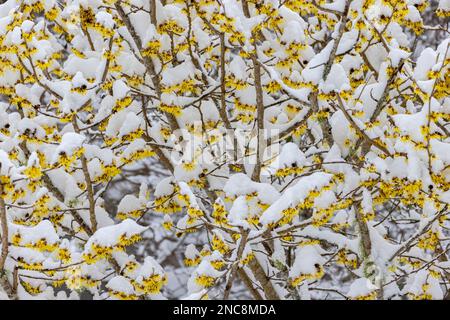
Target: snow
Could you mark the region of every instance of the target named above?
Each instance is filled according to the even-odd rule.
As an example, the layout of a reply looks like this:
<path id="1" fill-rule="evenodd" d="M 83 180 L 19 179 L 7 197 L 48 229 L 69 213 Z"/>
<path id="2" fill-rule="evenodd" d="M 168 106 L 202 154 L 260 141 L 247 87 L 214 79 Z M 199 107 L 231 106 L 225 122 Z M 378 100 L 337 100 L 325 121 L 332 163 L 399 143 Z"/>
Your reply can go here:
<path id="1" fill-rule="evenodd" d="M 428 283 L 429 287 L 426 292 L 430 294 L 433 300 L 442 300 L 444 296 L 438 280 L 433 277 L 431 277 L 426 269 L 422 269 L 415 274 L 412 278 L 412 282 L 404 288 L 406 292 L 421 296 L 420 295 L 424 292 L 423 287 L 424 284 Z"/>
<path id="2" fill-rule="evenodd" d="M 244 196 L 239 196 L 233 203 L 233 204 L 230 210 L 229 216 L 228 218 L 231 225 L 245 227 L 243 228 L 248 228 L 249 226 L 248 222 L 245 221 L 248 215 L 248 206 L 246 200 Z"/>
<path id="3" fill-rule="evenodd" d="M 191 78 L 195 73 L 195 68 L 191 61 L 186 61 L 181 64 L 175 67 L 168 69 L 164 71 L 163 70 L 161 83 L 164 85 L 168 86 L 172 86 L 178 84 L 182 79 Z"/>
<path id="4" fill-rule="evenodd" d="M 446 11 L 450 11 L 450 1 L 448 0 L 439 0 L 439 3 L 438 8 Z"/>
<path id="5" fill-rule="evenodd" d="M 128 108 L 127 108 L 116 113 L 111 116 L 108 122 L 108 124 L 104 133 L 110 137 L 116 137 L 123 125 L 125 129 L 126 128 L 129 128 L 125 121 L 129 113 Z M 131 114 L 130 117 L 134 117 Z"/>
<path id="6" fill-rule="evenodd" d="M 355 253 L 358 253 L 359 243 L 359 239 L 350 239 L 340 234 L 327 230 L 321 230 L 311 225 L 309 225 L 301 231 L 301 235 L 307 237 L 312 237 L 312 238 L 324 240 L 333 244 L 337 246 L 341 249 L 347 249 Z"/>
<path id="7" fill-rule="evenodd" d="M 62 140 L 59 146 L 56 148 L 54 157 L 53 161 L 55 162 L 57 158 L 60 154 L 64 153 L 68 155 L 72 155 L 76 150 L 80 148 L 85 140 L 85 138 L 83 135 L 73 132 L 68 132 L 63 135 Z"/>
<path id="8" fill-rule="evenodd" d="M 18 132 L 24 134 L 28 131 L 32 133 L 35 137 L 39 139 L 43 139 L 46 135 L 44 129 L 32 120 L 28 118 L 24 118 L 19 121 L 18 126 Z"/>
<path id="9" fill-rule="evenodd" d="M 207 295 L 208 290 L 206 289 L 204 289 L 198 292 L 193 293 L 185 297 L 181 298 L 181 300 L 199 300 L 203 298 Z"/>
<path id="10" fill-rule="evenodd" d="M 146 145 L 146 143 L 143 139 L 139 138 L 134 140 L 125 148 L 125 149 L 122 154 L 123 157 L 126 158 L 130 157 L 131 155 L 137 151 L 145 149 Z"/>
<path id="11" fill-rule="evenodd" d="M 113 162 L 114 156 L 113 152 L 109 149 L 105 148 L 101 148 L 95 145 L 90 144 L 86 144 L 83 146 L 85 150 L 83 155 L 87 158 L 86 159 L 90 160 L 94 158 L 98 158 L 103 164 L 107 165 L 111 164 Z"/>
<path id="12" fill-rule="evenodd" d="M 287 43 L 303 43 L 305 40 L 304 29 L 304 25 L 299 21 L 293 20 L 288 22 L 287 22 L 284 28 L 284 32 L 281 38 L 281 41 L 283 41 Z"/>
<path id="13" fill-rule="evenodd" d="M 102 228 L 103 227 L 110 226 L 114 224 L 114 220 L 110 217 L 109 213 L 101 206 L 98 206 L 98 204 L 95 208 L 95 215 L 98 227 Z M 90 220 L 88 224 L 91 228 L 91 225 Z M 97 201 L 100 202 L 102 201 Z"/>
<path id="14" fill-rule="evenodd" d="M 74 75 L 78 72 L 82 73 L 85 78 L 95 77 L 98 67 L 101 66 L 100 59 L 94 56 L 92 57 L 88 57 L 85 59 L 78 57 L 74 55 L 70 55 L 64 66 L 63 70 L 68 73 Z M 58 85 L 55 82 L 54 85 Z"/>
<path id="15" fill-rule="evenodd" d="M 9 174 L 12 169 L 13 171 L 15 167 L 13 164 L 10 160 L 7 153 L 4 151 L 0 149 L 0 175 L 6 176 L 9 175 Z"/>
<path id="16" fill-rule="evenodd" d="M 351 50 L 354 46 L 357 40 L 358 36 L 358 30 L 354 29 L 347 32 L 344 32 L 341 38 L 337 49 L 335 54 L 340 55 Z"/>
<path id="17" fill-rule="evenodd" d="M 338 0 L 330 3 L 326 3 L 322 6 L 325 8 L 332 10 L 343 12 L 345 7 L 345 1 L 343 0 Z"/>
<path id="18" fill-rule="evenodd" d="M 420 13 L 417 8 L 411 5 L 408 5 L 408 13 L 405 17 L 405 19 L 409 20 L 413 22 L 421 22 L 422 20 L 421 14 Z"/>
<path id="19" fill-rule="evenodd" d="M 161 180 L 157 185 L 154 193 L 155 197 L 159 197 L 172 194 L 174 191 L 174 186 L 172 182 L 172 178 L 170 177 L 169 177 Z"/>
<path id="20" fill-rule="evenodd" d="M 450 143 L 443 142 L 436 139 L 431 139 L 430 142 L 431 149 L 433 153 L 437 156 L 437 158 L 441 160 L 444 164 L 449 165 L 450 163 Z"/>
<path id="21" fill-rule="evenodd" d="M 34 25 L 34 22 L 29 20 L 25 20 L 22 24 L 21 27 L 23 32 L 27 33 L 31 32 L 32 29 Z"/>
<path id="22" fill-rule="evenodd" d="M 371 221 L 368 226 L 372 243 L 372 250 L 371 254 L 377 266 L 383 268 L 388 265 L 389 260 L 400 247 L 399 245 L 391 243 L 390 241 L 386 240 L 380 232 L 380 228 L 374 229 L 375 222 Z"/>
<path id="23" fill-rule="evenodd" d="M 89 84 L 87 80 L 84 77 L 82 72 L 77 72 L 73 78 L 72 81 L 72 85 L 75 87 L 82 87 L 83 85 L 86 86 Z"/>
<path id="24" fill-rule="evenodd" d="M 47 174 L 55 187 L 63 194 L 67 203 L 76 198 L 82 192 L 77 185 L 76 181 L 73 176 L 67 173 L 62 169 L 56 169 L 48 172 Z"/>
<path id="25" fill-rule="evenodd" d="M 246 71 L 247 67 L 243 59 L 239 56 L 235 56 L 229 65 L 229 70 L 236 78 L 240 80 L 244 80 L 247 79 L 247 75 L 245 71 Z"/>
<path id="26" fill-rule="evenodd" d="M 373 211 L 373 206 L 372 197 L 369 191 L 365 188 L 363 188 L 363 197 L 361 202 L 361 206 L 363 210 L 364 213 L 372 213 Z"/>
<path id="27" fill-rule="evenodd" d="M 318 209 L 323 209 L 327 208 L 331 205 L 337 201 L 337 199 L 334 192 L 330 190 L 327 190 L 322 192 L 319 196 L 314 199 L 314 207 Z"/>
<path id="28" fill-rule="evenodd" d="M 141 267 L 138 271 L 135 278 L 137 282 L 142 282 L 142 280 L 157 274 L 162 276 L 165 274 L 163 269 L 159 263 L 152 257 L 149 256 L 145 257 L 144 262 Z"/>
<path id="29" fill-rule="evenodd" d="M 22 42 L 21 29 L 19 27 L 15 27 L 11 33 L 10 34 L 10 38 L 11 42 L 15 45 L 20 45 Z"/>
<path id="30" fill-rule="evenodd" d="M 384 283 L 383 299 L 427 298 L 442 299 L 446 294 L 440 278 L 449 264 L 436 259 L 440 252 L 433 247 L 447 247 L 449 221 L 439 217 L 450 200 L 447 169 L 450 164 L 450 141 L 446 134 L 450 103 L 446 90 L 450 40 L 439 30 L 450 7 L 449 0 L 439 0 L 438 19 L 429 25 L 430 9 L 421 12 L 423 0 L 409 0 L 395 8 L 377 0 L 363 10 L 363 0 L 352 0 L 345 30 L 340 37 L 341 18 L 327 9 L 343 13 L 347 0 L 320 1 L 324 10 L 294 1 L 250 1 L 248 14 L 238 0 L 204 1 L 193 9 L 178 1 L 156 1 L 156 24 L 151 23 L 150 1 L 133 0 L 123 8 L 136 34 L 101 0 L 42 1 L 45 11 L 36 15 L 23 9 L 17 0 L 8 0 L 0 5 L 1 62 L 0 94 L 0 180 L 8 227 L 8 254 L 4 269 L 10 276 L 19 265 L 21 277 L 17 289 L 18 299 L 84 299 L 77 291 L 88 290 L 94 299 L 110 299 L 118 292 L 143 299 L 220 298 L 233 265 L 243 269 L 256 287 L 261 286 L 247 263 L 252 256 L 268 277 L 285 278 L 273 284 L 280 298 L 290 298 L 289 280 L 298 280 L 301 299 L 339 298 L 338 294 L 313 289 L 330 288 L 350 298 L 373 298 L 378 286 Z M 264 134 L 257 130 L 258 121 L 238 119 L 242 116 L 256 116 L 257 95 L 253 56 L 261 67 Z M 239 82 L 243 87 L 226 86 L 223 106 L 222 101 L 219 35 L 209 24 L 224 34 L 226 79 Z M 218 150 L 231 136 L 230 129 L 241 147 L 244 134 L 252 138 L 245 153 L 234 160 L 230 142 L 226 150 Z M 263 156 L 260 175 L 253 179 L 258 137 L 272 143 Z M 371 249 L 368 256 L 363 258 L 360 223 L 367 224 Z M 368 146 L 351 123 L 388 149 L 390 155 L 383 154 L 375 145 Z M 165 112 L 160 111 L 162 103 L 182 110 L 174 117 L 181 130 L 176 130 Z M 92 203 L 80 160 L 81 155 L 86 159 L 95 199 Z M 248 298 L 251 294 L 236 280 L 229 298 Z M 429 30 L 414 43 L 415 33 L 423 22 Z M 93 24 L 81 29 L 81 7 Z M 147 55 L 138 51 L 156 43 L 157 54 Z M 393 85 L 387 88 L 392 72 L 402 65 Z M 156 91 L 151 63 L 160 82 L 161 92 Z M 35 295 L 26 291 L 26 283 L 43 291 Z M 337 108 L 337 95 L 341 97 L 348 115 Z M 372 119 L 380 99 L 385 99 L 380 113 Z M 333 143 L 324 142 L 325 130 L 332 135 Z M 67 279 L 63 289 L 49 284 Z M 249 111 L 238 110 L 237 103 L 250 105 Z M 115 170 L 121 170 L 120 177 L 107 181 Z M 100 281 L 88 289 L 81 282 Z M 373 262 L 374 278 L 365 268 Z M 279 133 L 294 128 L 295 132 L 279 137 Z M 255 31 L 262 36 L 258 41 L 251 40 Z M 54 9 L 57 22 L 48 21 Z M 163 153 L 172 166 L 160 160 Z M 0 299 L 10 297 L 0 289 Z M 224 221 L 212 214 L 221 211 Z M 158 291 L 167 279 L 167 290 Z M 66 30 L 59 34 L 56 23 Z M 92 208 L 97 226 L 91 221 Z M 237 256 L 244 239 L 248 241 Z M 41 266 L 56 272 L 40 271 Z M 35 0 L 22 3 L 34 6 Z M 375 33 L 383 33 L 382 42 Z"/>
<path id="31" fill-rule="evenodd" d="M 189 259 L 194 259 L 198 257 L 199 257 L 200 253 L 199 252 L 195 247 L 196 246 L 192 244 L 188 244 L 190 245 L 186 246 L 185 253 L 185 257 Z"/>
<path id="32" fill-rule="evenodd" d="M 394 120 L 396 125 L 401 129 L 401 131 L 407 134 L 415 141 L 424 141 L 424 138 L 420 131 L 417 128 L 427 123 L 427 116 L 428 110 L 425 108 L 421 111 L 414 114 L 399 114 L 392 116 L 393 120 Z"/>
<path id="33" fill-rule="evenodd" d="M 187 195 L 189 200 L 189 206 L 195 208 L 199 209 L 199 206 L 197 202 L 196 197 L 191 189 L 188 184 L 182 181 L 180 183 L 179 181 L 180 193 L 182 195 Z"/>

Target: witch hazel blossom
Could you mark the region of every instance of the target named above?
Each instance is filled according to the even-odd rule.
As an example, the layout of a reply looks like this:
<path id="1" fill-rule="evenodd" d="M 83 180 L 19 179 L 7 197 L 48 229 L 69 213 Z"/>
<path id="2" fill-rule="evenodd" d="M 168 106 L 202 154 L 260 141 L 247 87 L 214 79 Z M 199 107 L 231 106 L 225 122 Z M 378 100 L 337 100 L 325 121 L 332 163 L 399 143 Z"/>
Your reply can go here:
<path id="1" fill-rule="evenodd" d="M 435 1 L 419 0 L 255 1 L 238 0 L 172 1 L 48 0 L 19 2 L 8 0 L 0 6 L 0 228 L 2 248 L 0 256 L 0 298 L 11 299 L 77 299 L 88 295 L 95 299 L 332 299 L 443 299 L 449 296 L 448 220 L 450 197 L 449 84 L 450 44 L 446 22 L 450 12 L 448 0 Z"/>

